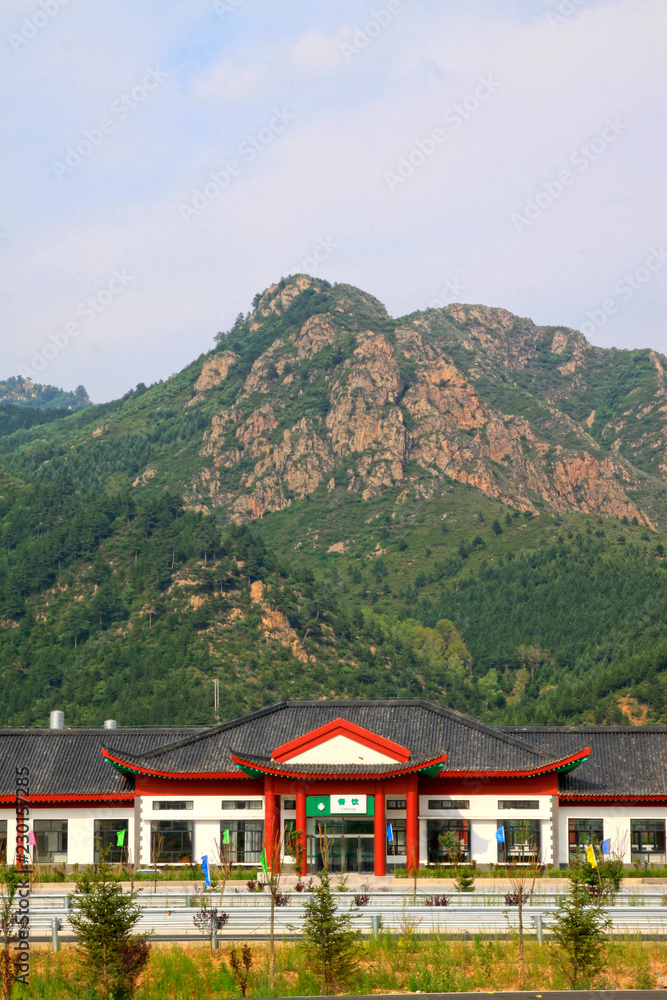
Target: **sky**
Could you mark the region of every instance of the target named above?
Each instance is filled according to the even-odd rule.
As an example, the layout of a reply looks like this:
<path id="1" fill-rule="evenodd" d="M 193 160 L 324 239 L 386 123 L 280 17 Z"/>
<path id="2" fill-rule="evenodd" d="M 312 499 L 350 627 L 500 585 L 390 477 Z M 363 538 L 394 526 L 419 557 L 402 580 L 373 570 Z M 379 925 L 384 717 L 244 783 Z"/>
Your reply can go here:
<path id="1" fill-rule="evenodd" d="M 393 316 L 457 301 L 503 307 L 537 323 L 580 328 L 594 345 L 627 349 L 649 347 L 666 353 L 667 244 L 665 195 L 665 45 L 667 8 L 662 0 L 154 0 L 1 0 L 0 19 L 3 154 L 0 178 L 0 378 L 19 374 L 70 389 L 83 383 L 96 403 L 116 398 L 135 385 L 167 378 L 213 346 L 213 337 L 249 309 L 254 295 L 287 274 L 301 272 L 356 285 L 379 298 Z"/>

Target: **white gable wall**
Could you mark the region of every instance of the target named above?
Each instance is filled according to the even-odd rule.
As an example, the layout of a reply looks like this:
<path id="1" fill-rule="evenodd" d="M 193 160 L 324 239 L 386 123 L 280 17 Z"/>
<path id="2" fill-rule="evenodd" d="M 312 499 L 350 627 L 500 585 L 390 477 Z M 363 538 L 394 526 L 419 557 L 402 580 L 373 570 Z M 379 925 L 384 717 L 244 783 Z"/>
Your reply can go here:
<path id="1" fill-rule="evenodd" d="M 389 756 L 355 741 L 345 736 L 339 734 L 289 759 L 290 763 L 335 764 L 372 764 L 395 763 L 397 758 Z"/>

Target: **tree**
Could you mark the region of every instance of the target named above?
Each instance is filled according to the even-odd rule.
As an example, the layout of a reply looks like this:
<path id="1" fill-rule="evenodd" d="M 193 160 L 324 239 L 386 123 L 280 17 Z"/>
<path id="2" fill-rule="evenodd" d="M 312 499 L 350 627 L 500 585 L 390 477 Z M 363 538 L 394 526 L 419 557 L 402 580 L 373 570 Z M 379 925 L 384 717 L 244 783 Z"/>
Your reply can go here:
<path id="1" fill-rule="evenodd" d="M 352 929 L 352 913 L 337 911 L 331 887 L 329 871 L 326 865 L 318 875 L 319 884 L 313 889 L 310 900 L 305 903 L 306 916 L 303 927 L 304 939 L 310 966 L 320 978 L 321 992 L 327 996 L 348 987 L 350 977 L 355 973 L 357 961 L 358 933 Z"/>
<path id="2" fill-rule="evenodd" d="M 601 966 L 604 960 L 605 930 L 610 922 L 605 916 L 603 898 L 590 892 L 581 858 L 577 855 L 570 869 L 569 876 L 570 887 L 555 915 L 553 933 L 561 951 L 561 956 L 568 975 L 570 988 L 575 989 L 580 985 L 586 985 Z"/>
<path id="3" fill-rule="evenodd" d="M 141 916 L 141 910 L 137 903 L 138 893 L 133 887 L 127 892 L 121 886 L 122 873 L 115 873 L 105 858 L 98 865 L 96 870 L 87 869 L 76 878 L 76 894 L 73 898 L 70 922 L 76 933 L 82 958 L 88 979 L 100 989 L 104 1000 L 127 1000 L 133 996 L 138 978 L 148 960 L 151 945 L 144 938 L 130 934 Z"/>
<path id="4" fill-rule="evenodd" d="M 506 876 L 509 880 L 510 890 L 505 897 L 506 905 L 518 907 L 519 937 L 519 988 L 523 989 L 525 981 L 524 917 L 523 912 L 524 903 L 532 901 L 532 896 L 539 865 L 539 858 L 536 850 L 531 850 L 527 864 L 519 864 L 515 858 L 512 863 L 506 870 Z M 530 891 L 527 889 L 530 884 Z"/>
<path id="5" fill-rule="evenodd" d="M 455 875 L 454 881 L 458 892 L 474 892 L 475 873 L 471 867 L 462 865 L 465 856 L 461 841 L 452 831 L 448 831 L 438 837 L 442 850 L 449 858 L 454 867 Z"/>
<path id="6" fill-rule="evenodd" d="M 12 956 L 12 948 L 17 946 L 21 929 L 20 919 L 14 908 L 14 903 L 19 884 L 27 876 L 16 865 L 6 866 L 0 867 L 0 983 L 2 1000 L 11 1000 L 15 973 L 15 960 Z"/>

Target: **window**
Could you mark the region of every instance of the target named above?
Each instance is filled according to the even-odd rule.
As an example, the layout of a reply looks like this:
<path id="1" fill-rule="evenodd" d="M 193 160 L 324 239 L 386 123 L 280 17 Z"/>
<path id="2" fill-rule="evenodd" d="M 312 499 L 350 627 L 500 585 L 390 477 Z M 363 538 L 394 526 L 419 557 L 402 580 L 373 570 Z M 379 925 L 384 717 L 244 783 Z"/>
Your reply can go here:
<path id="1" fill-rule="evenodd" d="M 447 800 L 439 799 L 437 800 L 428 800 L 428 809 L 431 810 L 458 809 L 469 809 L 470 805 L 469 800 Z"/>
<path id="2" fill-rule="evenodd" d="M 539 809 L 539 800 L 499 800 L 498 805 L 498 809 L 502 810 L 511 809 Z"/>
<path id="3" fill-rule="evenodd" d="M 631 860 L 642 860 L 650 863 L 664 863 L 666 846 L 665 839 L 665 821 L 661 819 L 644 820 L 638 819 L 631 821 Z"/>
<path id="4" fill-rule="evenodd" d="M 296 837 L 296 821 L 293 819 L 284 819 L 283 836 L 283 846 L 284 854 L 288 856 L 294 857 L 295 853 Z"/>
<path id="5" fill-rule="evenodd" d="M 391 826 L 393 837 L 393 841 L 390 842 L 387 835 L 387 856 L 391 857 L 398 856 L 406 856 L 407 851 L 406 846 L 406 821 L 404 818 L 392 819 L 388 822 L 387 827 Z"/>
<path id="6" fill-rule="evenodd" d="M 603 833 L 603 819 L 576 819 L 570 818 L 568 824 L 568 834 L 569 856 L 571 860 L 575 857 L 578 852 L 583 852 L 587 846 L 594 843 L 599 845 L 604 838 Z"/>
<path id="7" fill-rule="evenodd" d="M 128 821 L 124 819 L 103 819 L 94 821 L 95 862 L 101 862 L 103 854 L 110 863 L 120 863 L 129 859 L 128 829 Z"/>
<path id="8" fill-rule="evenodd" d="M 161 800 L 159 801 L 153 801 L 153 809 L 156 811 L 171 810 L 193 810 L 193 800 Z"/>
<path id="9" fill-rule="evenodd" d="M 296 811 L 296 799 L 283 799 L 282 802 L 283 810 Z"/>
<path id="10" fill-rule="evenodd" d="M 0 864 L 7 864 L 7 820 L 0 820 Z"/>
<path id="11" fill-rule="evenodd" d="M 390 811 L 402 810 L 406 809 L 406 799 L 388 799 L 386 802 L 386 809 Z"/>
<path id="12" fill-rule="evenodd" d="M 221 807 L 222 810 L 262 810 L 263 803 L 261 799 L 255 800 L 222 800 Z M 296 808 L 296 802 L 293 807 Z"/>
<path id="13" fill-rule="evenodd" d="M 498 862 L 503 863 L 507 861 L 527 862 L 539 857 L 541 845 L 540 820 L 521 820 L 501 820 L 497 826 L 504 829 L 505 842 L 498 842 Z"/>
<path id="14" fill-rule="evenodd" d="M 34 832 L 36 840 L 35 855 L 35 860 L 39 862 L 52 863 L 67 863 L 67 820 L 45 820 L 35 819 L 34 824 Z"/>
<path id="15" fill-rule="evenodd" d="M 193 859 L 193 821 L 179 820 L 172 820 L 168 821 L 151 821 L 151 859 L 153 863 L 164 863 L 168 864 L 191 863 Z"/>
<path id="16" fill-rule="evenodd" d="M 447 863 L 451 860 L 442 845 L 439 838 L 447 834 L 453 834 L 458 840 L 463 860 L 467 860 L 469 856 L 469 821 L 465 819 L 427 819 L 427 846 L 429 863 Z"/>
<path id="17" fill-rule="evenodd" d="M 258 864 L 262 853 L 264 824 L 263 820 L 222 820 L 220 827 L 220 841 L 221 845 L 225 843 L 225 831 L 228 831 L 230 852 L 230 859 L 232 863 L 243 863 Z"/>

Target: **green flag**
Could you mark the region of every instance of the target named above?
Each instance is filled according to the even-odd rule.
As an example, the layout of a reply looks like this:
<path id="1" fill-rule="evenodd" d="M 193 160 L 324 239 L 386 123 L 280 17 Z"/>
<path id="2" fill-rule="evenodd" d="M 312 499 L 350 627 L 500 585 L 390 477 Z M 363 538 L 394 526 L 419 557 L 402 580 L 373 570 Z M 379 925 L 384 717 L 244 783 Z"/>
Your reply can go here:
<path id="1" fill-rule="evenodd" d="M 121 847 L 124 846 L 126 833 L 126 829 L 123 829 L 117 832 L 117 847 Z"/>
<path id="2" fill-rule="evenodd" d="M 268 874 L 267 858 L 265 849 L 263 849 L 260 858 L 260 863 L 263 870 L 265 874 Z"/>
<path id="3" fill-rule="evenodd" d="M 229 830 L 224 828 L 223 832 L 222 841 L 223 845 L 229 844 L 230 842 L 230 837 Z"/>

